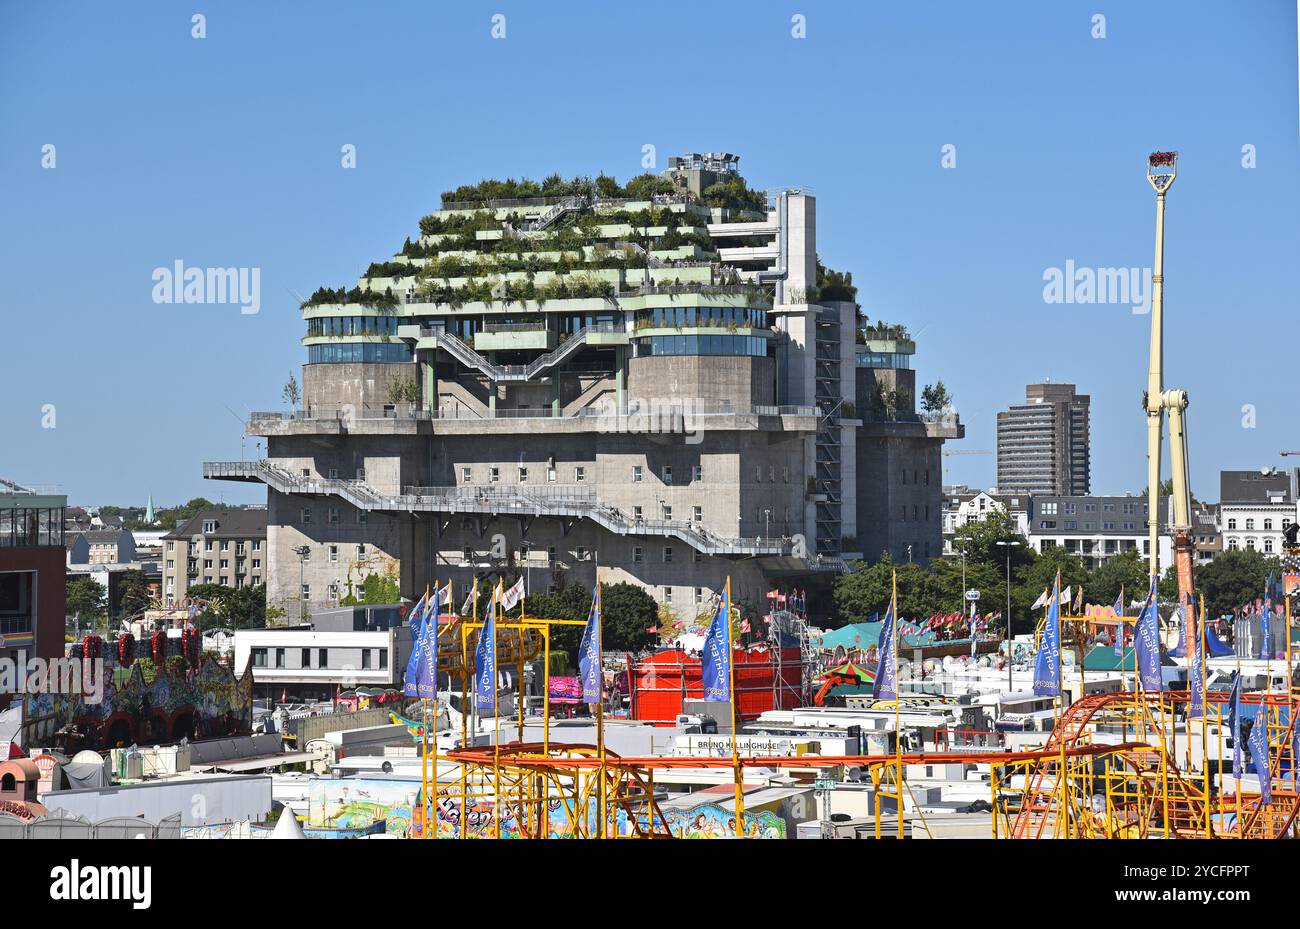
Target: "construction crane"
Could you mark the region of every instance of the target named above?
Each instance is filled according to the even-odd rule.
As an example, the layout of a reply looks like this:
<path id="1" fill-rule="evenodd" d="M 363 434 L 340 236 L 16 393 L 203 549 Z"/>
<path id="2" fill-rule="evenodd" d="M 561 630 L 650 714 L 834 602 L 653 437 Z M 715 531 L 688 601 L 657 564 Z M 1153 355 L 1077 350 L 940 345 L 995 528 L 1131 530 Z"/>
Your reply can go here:
<path id="1" fill-rule="evenodd" d="M 1190 486 L 1184 413 L 1189 402 L 1185 389 L 1164 389 L 1163 348 L 1163 301 L 1164 219 L 1166 195 L 1176 177 L 1177 152 L 1155 152 L 1148 157 L 1147 179 L 1157 196 L 1155 255 L 1152 282 L 1151 328 L 1148 384 L 1143 404 L 1147 419 L 1148 443 L 1148 496 L 1149 561 L 1152 578 L 1159 578 L 1160 569 L 1158 546 L 1161 460 L 1164 416 L 1169 416 L 1172 483 L 1172 510 L 1170 531 L 1172 536 L 1180 602 L 1190 603 L 1193 597 Z M 1190 616 L 1195 612 L 1189 608 L 1186 613 Z"/>

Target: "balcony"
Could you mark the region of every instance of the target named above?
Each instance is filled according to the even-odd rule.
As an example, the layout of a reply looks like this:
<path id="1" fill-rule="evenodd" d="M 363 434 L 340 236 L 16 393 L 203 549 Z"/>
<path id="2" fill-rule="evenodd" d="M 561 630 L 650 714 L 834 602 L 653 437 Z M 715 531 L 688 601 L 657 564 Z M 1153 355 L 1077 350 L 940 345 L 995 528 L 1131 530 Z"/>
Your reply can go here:
<path id="1" fill-rule="evenodd" d="M 556 332 L 548 328 L 545 319 L 539 319 L 535 321 L 520 323 L 487 323 L 474 336 L 474 347 L 476 351 L 523 350 L 535 350 L 550 351 L 558 345 Z"/>

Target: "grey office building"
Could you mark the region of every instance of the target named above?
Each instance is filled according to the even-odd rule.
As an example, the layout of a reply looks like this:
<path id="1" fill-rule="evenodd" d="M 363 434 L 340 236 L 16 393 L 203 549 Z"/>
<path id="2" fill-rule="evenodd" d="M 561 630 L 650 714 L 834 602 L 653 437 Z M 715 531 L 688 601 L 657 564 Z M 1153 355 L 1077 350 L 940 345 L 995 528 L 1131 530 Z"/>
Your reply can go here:
<path id="1" fill-rule="evenodd" d="M 1014 405 L 997 415 L 997 489 L 1003 493 L 1027 493 L 1083 496 L 1090 494 L 1090 435 L 1089 418 L 1090 396 L 1077 393 L 1074 384 L 1043 383 L 1027 385 L 1025 403 Z"/>

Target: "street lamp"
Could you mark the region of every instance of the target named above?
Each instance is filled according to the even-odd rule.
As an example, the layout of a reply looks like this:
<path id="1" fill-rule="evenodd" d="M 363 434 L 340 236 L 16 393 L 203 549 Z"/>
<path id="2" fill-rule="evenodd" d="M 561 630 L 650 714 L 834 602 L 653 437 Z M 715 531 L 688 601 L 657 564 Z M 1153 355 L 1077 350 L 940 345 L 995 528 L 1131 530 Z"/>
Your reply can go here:
<path id="1" fill-rule="evenodd" d="M 306 624 L 306 597 L 304 593 L 305 583 L 305 560 L 310 556 L 310 546 L 304 545 L 291 550 L 300 558 L 300 586 L 299 590 L 300 598 L 300 622 Z"/>
<path id="2" fill-rule="evenodd" d="M 1020 542 L 1012 540 L 996 541 L 996 545 L 1005 549 L 1006 555 L 1006 574 L 1007 588 L 1006 613 L 1005 617 L 1006 627 L 1005 637 L 1007 650 L 1008 687 L 1008 692 L 1013 691 L 1012 674 L 1012 650 L 1011 627 L 1011 587 L 1010 564 L 1012 548 L 1020 546 Z"/>

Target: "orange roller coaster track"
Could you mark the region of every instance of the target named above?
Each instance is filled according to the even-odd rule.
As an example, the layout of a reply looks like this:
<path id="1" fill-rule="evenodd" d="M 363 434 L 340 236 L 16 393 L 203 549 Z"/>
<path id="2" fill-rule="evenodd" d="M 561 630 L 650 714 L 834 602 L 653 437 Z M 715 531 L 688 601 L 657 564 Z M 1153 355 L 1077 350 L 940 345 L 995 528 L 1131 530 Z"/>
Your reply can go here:
<path id="1" fill-rule="evenodd" d="M 989 765 L 993 836 L 1014 838 L 1279 837 L 1292 833 L 1300 808 L 1295 777 L 1282 778 L 1283 771 L 1294 771 L 1292 706 L 1287 695 L 1243 695 L 1267 726 L 1272 783 L 1271 802 L 1265 806 L 1258 791 L 1216 794 L 1207 771 L 1192 774 L 1180 767 L 1167 743 L 1177 708 L 1182 708 L 1191 696 L 1187 692 L 1091 694 L 1066 708 L 1043 746 L 1029 750 L 858 755 L 752 756 L 737 759 L 738 768 L 819 769 L 860 767 L 879 789 L 888 772 L 923 764 Z M 540 810 L 559 801 L 578 809 L 588 802 L 600 803 L 599 830 L 576 826 L 575 837 L 610 835 L 609 825 L 623 809 L 636 837 L 670 837 L 653 797 L 656 772 L 732 768 L 730 758 L 598 755 L 591 746 L 516 742 L 502 745 L 498 754 L 482 749 L 453 751 L 444 758 L 464 766 L 480 800 L 501 786 L 503 800 L 526 814 L 520 820 L 537 826 L 524 829 L 524 835 L 544 835 Z M 1222 723 L 1227 713 L 1223 694 L 1207 694 L 1207 716 Z M 1199 719 L 1186 728 L 1191 740 L 1205 739 Z M 923 815 L 906 814 L 921 822 Z"/>

